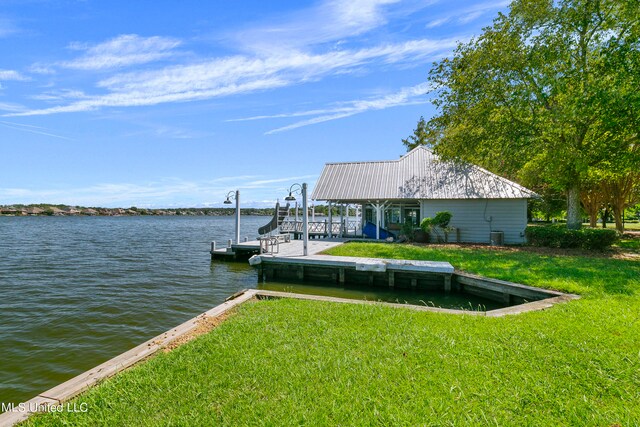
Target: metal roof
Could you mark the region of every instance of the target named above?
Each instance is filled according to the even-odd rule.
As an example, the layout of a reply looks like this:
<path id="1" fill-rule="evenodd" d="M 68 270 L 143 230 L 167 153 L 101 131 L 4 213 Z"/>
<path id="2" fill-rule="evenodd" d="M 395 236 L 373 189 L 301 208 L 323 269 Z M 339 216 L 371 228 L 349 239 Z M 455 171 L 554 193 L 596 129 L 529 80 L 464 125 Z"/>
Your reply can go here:
<path id="1" fill-rule="evenodd" d="M 312 199 L 331 201 L 360 201 L 418 199 L 482 199 L 486 198 L 505 199 L 516 199 L 537 197 L 535 193 L 511 181 L 496 175 L 475 165 L 441 160 L 430 150 L 423 146 L 419 146 L 397 160 L 366 162 L 327 163 L 313 191 Z"/>

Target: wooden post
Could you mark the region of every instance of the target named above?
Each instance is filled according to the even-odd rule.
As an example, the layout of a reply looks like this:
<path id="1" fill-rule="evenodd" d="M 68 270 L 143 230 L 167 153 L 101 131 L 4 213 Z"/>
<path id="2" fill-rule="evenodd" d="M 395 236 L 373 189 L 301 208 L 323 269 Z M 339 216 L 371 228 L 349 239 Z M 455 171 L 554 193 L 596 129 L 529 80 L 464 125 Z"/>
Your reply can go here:
<path id="1" fill-rule="evenodd" d="M 395 284 L 395 278 L 394 271 L 389 271 L 388 274 L 388 284 L 389 288 L 394 288 Z"/>
<path id="2" fill-rule="evenodd" d="M 504 292 L 503 295 L 503 301 L 506 305 L 510 305 L 511 303 L 511 294 L 507 292 Z"/>
<path id="3" fill-rule="evenodd" d="M 447 275 L 445 276 L 444 277 L 444 289 L 445 293 L 450 293 L 451 291 L 451 275 Z"/>
<path id="4" fill-rule="evenodd" d="M 417 286 L 417 279 L 413 278 L 411 280 L 411 285 L 412 289 L 415 289 Z"/>
<path id="5" fill-rule="evenodd" d="M 215 252 L 216 248 L 216 243 L 217 242 L 213 241 L 211 243 L 211 252 Z"/>
<path id="6" fill-rule="evenodd" d="M 374 282 L 374 279 L 373 272 L 369 272 L 368 278 L 368 282 L 369 286 L 373 286 Z"/>
<path id="7" fill-rule="evenodd" d="M 298 270 L 297 271 L 297 278 L 300 280 L 304 280 L 304 266 L 299 266 Z"/>
<path id="8" fill-rule="evenodd" d="M 342 285 L 344 285 L 345 281 L 345 269 L 343 268 L 339 268 L 339 283 Z"/>

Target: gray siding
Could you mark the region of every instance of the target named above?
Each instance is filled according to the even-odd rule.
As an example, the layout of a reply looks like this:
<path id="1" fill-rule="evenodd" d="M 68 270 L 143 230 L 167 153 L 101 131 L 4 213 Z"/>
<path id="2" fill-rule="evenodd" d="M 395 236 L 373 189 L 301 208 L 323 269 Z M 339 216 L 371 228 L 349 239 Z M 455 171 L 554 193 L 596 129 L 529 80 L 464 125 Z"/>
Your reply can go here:
<path id="1" fill-rule="evenodd" d="M 504 231 L 505 243 L 510 244 L 524 243 L 525 239 L 522 235 L 527 224 L 527 199 L 495 199 L 473 200 L 460 200 L 450 199 L 448 200 L 421 200 L 421 217 L 433 217 L 438 211 L 449 211 L 453 214 L 450 226 L 459 228 L 462 242 L 490 243 L 490 231 Z M 490 217 L 491 222 L 487 221 Z"/>

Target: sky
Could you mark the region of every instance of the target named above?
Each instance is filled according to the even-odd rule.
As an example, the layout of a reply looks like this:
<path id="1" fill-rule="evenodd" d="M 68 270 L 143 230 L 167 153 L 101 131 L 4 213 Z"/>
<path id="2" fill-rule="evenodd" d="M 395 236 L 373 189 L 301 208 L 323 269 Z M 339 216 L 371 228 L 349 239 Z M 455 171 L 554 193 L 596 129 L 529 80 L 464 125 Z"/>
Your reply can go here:
<path id="1" fill-rule="evenodd" d="M 421 0 L 219 1 L 145 1 L 0 0 L 0 204 L 57 203 L 86 206 L 121 207 L 220 207 L 228 191 L 239 189 L 243 207 L 269 207 L 285 197 L 291 184 L 307 182 L 311 191 L 326 162 L 385 160 L 398 158 L 405 150 L 400 140 L 411 134 L 420 116 L 428 118 L 435 113 L 427 77 L 433 62 L 450 56 L 457 43 L 468 41 L 509 5 L 507 1 Z"/>

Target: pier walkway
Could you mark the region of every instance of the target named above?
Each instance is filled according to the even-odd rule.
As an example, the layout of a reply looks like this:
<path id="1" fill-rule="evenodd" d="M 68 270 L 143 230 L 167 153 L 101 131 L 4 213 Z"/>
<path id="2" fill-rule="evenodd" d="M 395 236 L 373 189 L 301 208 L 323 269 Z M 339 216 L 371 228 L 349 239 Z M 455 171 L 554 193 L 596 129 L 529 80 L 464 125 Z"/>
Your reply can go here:
<path id="1" fill-rule="evenodd" d="M 270 251 L 260 254 L 261 242 L 264 249 L 266 242 L 258 240 L 241 242 L 241 243 L 222 248 L 212 248 L 211 253 L 212 259 L 227 259 L 248 258 L 253 255 L 258 254 L 268 257 L 291 257 L 303 255 L 303 240 L 298 240 L 280 241 L 276 244 L 272 245 L 267 245 Z M 346 238 L 334 238 L 330 239 L 308 240 L 308 255 L 314 255 L 328 249 L 339 245 L 351 239 Z"/>

